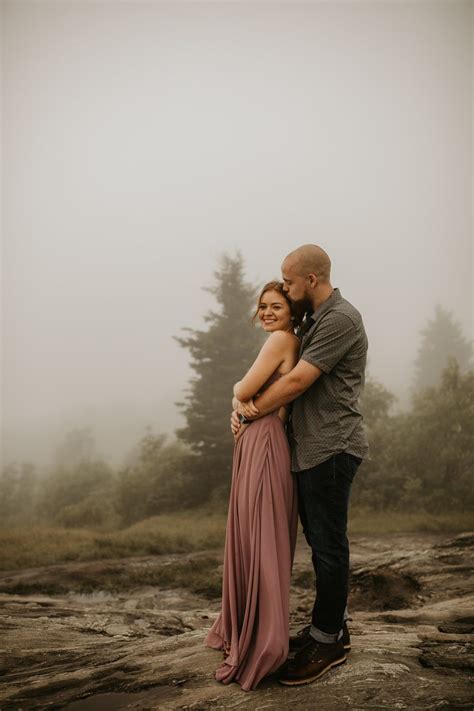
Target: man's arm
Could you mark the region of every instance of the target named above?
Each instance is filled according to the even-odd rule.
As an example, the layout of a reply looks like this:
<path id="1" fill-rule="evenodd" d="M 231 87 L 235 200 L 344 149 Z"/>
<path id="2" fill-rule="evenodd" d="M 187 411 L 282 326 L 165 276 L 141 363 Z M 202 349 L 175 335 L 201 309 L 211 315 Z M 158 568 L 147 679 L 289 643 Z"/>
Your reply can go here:
<path id="1" fill-rule="evenodd" d="M 295 399 L 310 387 L 322 373 L 330 373 L 344 355 L 357 339 L 357 332 L 351 319 L 343 313 L 330 312 L 321 321 L 304 349 L 303 355 L 294 369 L 274 383 L 258 398 L 253 401 L 261 416 L 266 414 Z"/>
<path id="2" fill-rule="evenodd" d="M 329 373 L 357 339 L 357 332 L 351 319 L 343 313 L 330 312 L 323 319 L 304 350 L 304 354 L 294 369 L 271 385 L 263 394 L 254 401 L 254 406 L 258 408 L 259 417 L 267 414 L 295 399 L 309 388 L 322 373 Z M 231 420 L 231 425 L 234 435 L 238 430 L 238 418 L 234 411 Z M 249 419 L 256 419 L 254 412 L 242 412 Z"/>
<path id="3" fill-rule="evenodd" d="M 292 401 L 304 392 L 319 378 L 323 371 L 319 368 L 304 360 L 300 360 L 294 368 L 287 374 L 283 376 L 276 381 L 261 394 L 254 402 L 259 412 L 260 417 L 276 410 Z"/>
<path id="4" fill-rule="evenodd" d="M 300 360 L 295 367 L 287 374 L 281 377 L 265 390 L 253 403 L 253 409 L 258 408 L 258 415 L 246 408 L 242 413 L 250 420 L 257 419 L 287 404 L 295 399 L 309 388 L 323 372 L 320 368 L 311 364 L 304 360 Z M 237 409 L 234 409 L 231 415 L 231 429 L 235 437 L 241 428 L 241 424 L 238 418 L 238 413 L 242 409 L 240 403 Z M 233 401 L 233 405 L 238 403 Z"/>

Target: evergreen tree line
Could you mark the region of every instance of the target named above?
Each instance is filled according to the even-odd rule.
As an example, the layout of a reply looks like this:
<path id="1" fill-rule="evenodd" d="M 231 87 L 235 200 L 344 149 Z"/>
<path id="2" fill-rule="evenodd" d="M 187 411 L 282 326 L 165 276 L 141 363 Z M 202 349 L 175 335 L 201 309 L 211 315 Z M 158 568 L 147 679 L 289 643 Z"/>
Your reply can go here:
<path id="1" fill-rule="evenodd" d="M 229 416 L 232 386 L 249 367 L 262 343 L 262 333 L 251 324 L 250 317 L 255 308 L 256 291 L 244 279 L 242 257 L 224 256 L 214 275 L 214 285 L 208 288 L 216 299 L 216 308 L 206 315 L 204 330 L 185 329 L 175 340 L 189 352 L 194 373 L 182 402 L 176 404 L 182 409 L 185 423 L 173 441 L 161 434 L 146 433 L 117 472 L 97 455 L 92 434 L 87 430 L 72 431 L 57 451 L 50 475 L 41 479 L 31 463 L 10 463 L 3 468 L 0 478 L 0 520 L 4 526 L 38 523 L 71 527 L 121 527 L 163 513 L 204 505 L 225 510 L 230 484 L 233 440 L 230 433 Z M 450 313 L 438 306 L 433 317 L 421 333 L 421 344 L 415 364 L 415 379 L 410 410 L 402 413 L 394 413 L 396 398 L 384 386 L 368 377 L 361 405 L 369 435 L 371 460 L 362 464 L 354 482 L 352 505 L 364 509 L 442 512 L 474 510 L 474 495 L 471 481 L 474 467 L 474 371 L 471 364 L 471 346 Z"/>

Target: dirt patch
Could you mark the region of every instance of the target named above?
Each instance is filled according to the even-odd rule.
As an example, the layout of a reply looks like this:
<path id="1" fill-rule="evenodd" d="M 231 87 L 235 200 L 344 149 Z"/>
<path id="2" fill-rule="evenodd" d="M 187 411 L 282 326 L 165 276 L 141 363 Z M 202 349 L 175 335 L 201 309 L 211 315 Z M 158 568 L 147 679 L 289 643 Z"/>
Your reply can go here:
<path id="1" fill-rule="evenodd" d="M 426 642 L 422 645 L 422 653 L 419 658 L 420 663 L 424 668 L 441 669 L 452 669 L 466 671 L 470 673 L 474 672 L 474 650 L 473 645 L 469 642 L 454 642 L 451 640 L 444 642 L 438 641 Z"/>
<path id="2" fill-rule="evenodd" d="M 315 585 L 315 575 L 313 569 L 309 570 L 303 570 L 298 572 L 293 575 L 292 580 L 292 584 L 298 587 L 305 589 L 314 589 Z"/>
<path id="3" fill-rule="evenodd" d="M 461 534 L 450 540 L 441 542 L 436 546 L 438 549 L 449 548 L 474 548 L 474 532 L 467 532 Z"/>
<path id="4" fill-rule="evenodd" d="M 412 606 L 421 589 L 421 585 L 413 576 L 406 574 L 401 574 L 387 568 L 378 570 L 374 572 L 353 573 L 351 577 L 350 598 L 352 608 L 367 611 L 381 611 L 407 608 Z M 306 569 L 295 573 L 292 579 L 292 584 L 305 590 L 315 590 L 315 576 L 312 569 Z"/>
<path id="5" fill-rule="evenodd" d="M 352 575 L 351 592 L 351 605 L 360 610 L 369 611 L 380 611 L 402 609 L 412 607 L 415 600 L 421 589 L 419 582 L 411 575 L 398 573 L 389 569 L 379 569 L 375 571 Z"/>
<path id="6" fill-rule="evenodd" d="M 444 623 L 438 626 L 438 630 L 443 633 L 465 634 L 467 635 L 474 634 L 474 617 L 464 617 Z"/>

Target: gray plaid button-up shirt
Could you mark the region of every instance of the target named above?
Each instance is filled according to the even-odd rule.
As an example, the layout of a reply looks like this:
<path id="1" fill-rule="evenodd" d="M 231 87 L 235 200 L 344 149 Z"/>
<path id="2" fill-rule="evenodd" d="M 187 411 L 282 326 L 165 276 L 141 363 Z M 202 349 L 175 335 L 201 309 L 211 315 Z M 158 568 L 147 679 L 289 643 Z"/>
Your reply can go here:
<path id="1" fill-rule="evenodd" d="M 335 288 L 329 299 L 319 306 L 312 315 L 306 332 L 303 336 L 300 348 L 300 358 L 319 368 L 322 372 L 319 378 L 301 395 L 293 403 L 291 420 L 292 432 L 292 471 L 300 471 L 314 467 L 340 452 L 347 452 L 363 459 L 368 457 L 368 445 L 358 401 L 364 382 L 368 342 L 360 313 Z"/>

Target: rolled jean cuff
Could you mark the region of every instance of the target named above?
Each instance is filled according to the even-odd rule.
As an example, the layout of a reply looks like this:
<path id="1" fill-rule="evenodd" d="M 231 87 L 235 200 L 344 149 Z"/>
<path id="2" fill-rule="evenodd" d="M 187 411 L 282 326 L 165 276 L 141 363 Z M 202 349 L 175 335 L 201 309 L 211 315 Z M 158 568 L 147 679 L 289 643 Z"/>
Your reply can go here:
<path id="1" fill-rule="evenodd" d="M 341 638 L 343 633 L 342 628 L 338 633 L 334 634 L 325 633 L 324 631 L 320 630 L 313 625 L 311 625 L 310 632 L 311 637 L 316 641 L 329 644 L 337 642 Z"/>

